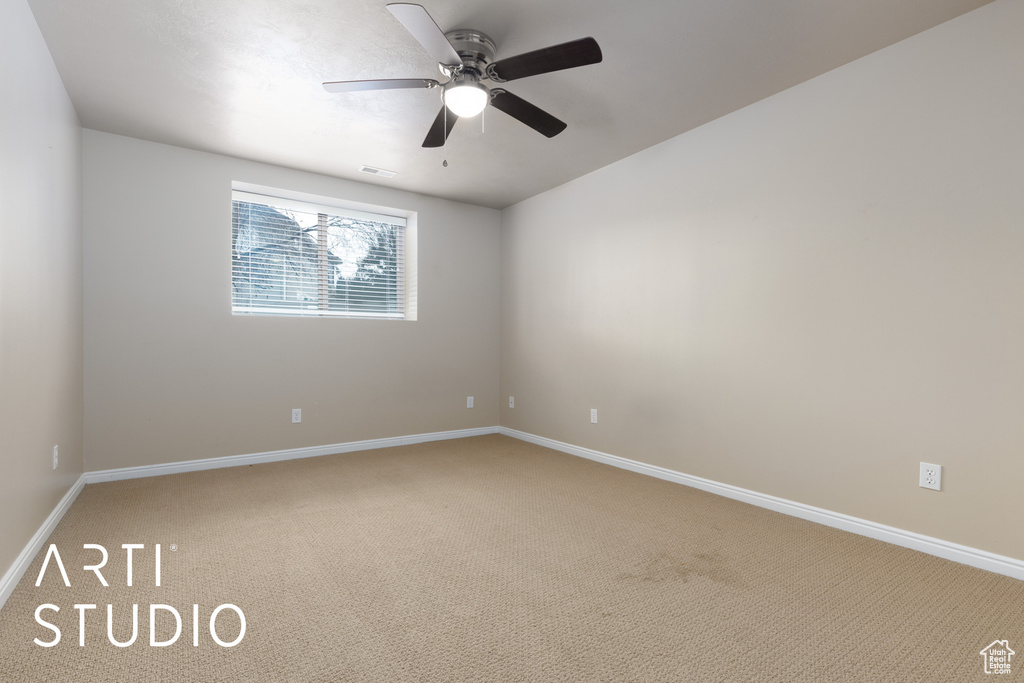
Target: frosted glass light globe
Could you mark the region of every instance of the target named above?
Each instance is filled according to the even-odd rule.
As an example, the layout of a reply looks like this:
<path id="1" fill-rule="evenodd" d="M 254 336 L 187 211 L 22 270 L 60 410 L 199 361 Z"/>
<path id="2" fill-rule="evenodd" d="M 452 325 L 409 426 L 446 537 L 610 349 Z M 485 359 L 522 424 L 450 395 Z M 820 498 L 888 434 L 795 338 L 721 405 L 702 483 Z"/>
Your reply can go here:
<path id="1" fill-rule="evenodd" d="M 465 83 L 445 90 L 445 105 L 455 114 L 460 117 L 467 118 L 475 116 L 482 112 L 488 102 L 488 94 L 485 87 L 477 83 Z"/>

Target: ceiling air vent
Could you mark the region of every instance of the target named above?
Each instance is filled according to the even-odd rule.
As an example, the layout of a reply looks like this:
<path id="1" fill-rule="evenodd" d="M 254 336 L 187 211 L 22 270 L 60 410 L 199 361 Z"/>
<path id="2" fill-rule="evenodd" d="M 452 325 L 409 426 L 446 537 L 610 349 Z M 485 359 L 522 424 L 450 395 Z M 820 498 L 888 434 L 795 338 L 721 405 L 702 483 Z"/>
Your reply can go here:
<path id="1" fill-rule="evenodd" d="M 396 175 L 395 171 L 386 170 L 364 165 L 359 170 L 361 172 L 385 178 L 390 178 Z"/>

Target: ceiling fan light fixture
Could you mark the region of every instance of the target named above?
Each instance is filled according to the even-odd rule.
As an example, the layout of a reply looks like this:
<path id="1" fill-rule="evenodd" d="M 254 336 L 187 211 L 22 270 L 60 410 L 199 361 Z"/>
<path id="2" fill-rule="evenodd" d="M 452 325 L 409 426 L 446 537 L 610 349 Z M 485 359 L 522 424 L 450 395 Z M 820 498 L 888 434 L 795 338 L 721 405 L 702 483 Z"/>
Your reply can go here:
<path id="1" fill-rule="evenodd" d="M 500 87 L 489 88 L 481 84 L 481 80 L 499 84 L 531 76 L 569 69 L 601 62 L 603 57 L 597 41 L 589 37 L 555 45 L 495 61 L 495 45 L 493 40 L 481 31 L 463 28 L 442 32 L 438 25 L 423 6 L 407 2 L 390 2 L 386 7 L 392 14 L 436 61 L 444 81 L 416 78 L 336 81 L 326 82 L 322 86 L 329 92 L 344 93 L 367 90 L 439 88 L 443 103 L 422 144 L 425 149 L 444 146 L 458 118 L 471 118 L 480 114 L 490 105 L 548 138 L 559 134 L 568 126 L 549 113 Z"/>
<path id="2" fill-rule="evenodd" d="M 473 117 L 481 113 L 488 103 L 489 97 L 487 88 L 478 82 L 464 81 L 446 89 L 445 94 L 445 102 L 447 107 L 456 115 L 461 118 L 468 118 Z"/>

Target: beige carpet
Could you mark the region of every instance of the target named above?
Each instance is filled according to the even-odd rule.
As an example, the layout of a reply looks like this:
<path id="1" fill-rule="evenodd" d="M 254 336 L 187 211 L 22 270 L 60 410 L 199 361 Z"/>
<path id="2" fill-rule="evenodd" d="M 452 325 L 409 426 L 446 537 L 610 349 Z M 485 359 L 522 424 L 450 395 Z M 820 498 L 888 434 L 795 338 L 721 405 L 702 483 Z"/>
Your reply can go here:
<path id="1" fill-rule="evenodd" d="M 497 435 L 358 453 L 87 486 L 50 539 L 60 551 L 72 587 L 66 588 L 53 560 L 39 589 L 34 586 L 45 553 L 40 554 L 0 614 L 0 681 L 986 681 L 980 649 L 1001 638 L 1019 653 L 1007 681 L 1024 680 L 1024 583 Z M 209 613 L 225 602 L 242 608 L 247 623 L 243 640 L 233 648 L 219 647 L 209 635 Z M 150 647 L 149 604 L 173 605 L 184 620 L 180 639 L 169 647 Z M 138 641 L 122 649 L 108 642 L 106 605 L 113 604 L 114 636 L 122 642 L 131 637 L 131 604 L 139 604 Z M 40 647 L 32 639 L 50 642 L 55 634 L 34 621 L 35 609 L 46 602 L 61 608 L 41 615 L 63 633 L 56 647 Z M 227 643 L 239 635 L 239 617 L 227 609 L 217 617 L 217 636 Z M 83 565 L 97 564 L 101 553 L 81 546 L 100 543 L 110 552 L 105 587 Z M 155 637 L 165 641 L 173 635 L 174 616 L 159 610 Z M 126 587 L 125 542 L 146 545 L 133 553 L 133 587 Z M 80 647 L 78 603 L 99 606 L 85 613 L 85 647 Z M 192 646 L 192 604 L 200 605 L 199 647 Z M 161 587 L 154 587 L 154 544 L 161 543 Z"/>

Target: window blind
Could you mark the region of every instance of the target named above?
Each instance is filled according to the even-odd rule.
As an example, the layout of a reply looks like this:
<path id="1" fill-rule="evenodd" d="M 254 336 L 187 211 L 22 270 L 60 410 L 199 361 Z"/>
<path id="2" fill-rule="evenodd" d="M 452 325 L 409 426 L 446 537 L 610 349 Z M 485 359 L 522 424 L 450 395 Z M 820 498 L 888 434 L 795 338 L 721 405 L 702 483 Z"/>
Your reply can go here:
<path id="1" fill-rule="evenodd" d="M 232 313 L 239 314 L 369 317 L 401 319 L 405 317 L 405 222 L 404 218 L 234 191 L 232 205 Z"/>

